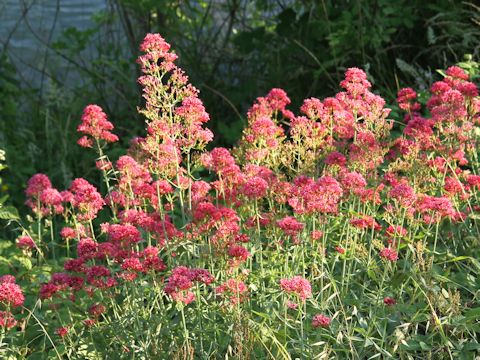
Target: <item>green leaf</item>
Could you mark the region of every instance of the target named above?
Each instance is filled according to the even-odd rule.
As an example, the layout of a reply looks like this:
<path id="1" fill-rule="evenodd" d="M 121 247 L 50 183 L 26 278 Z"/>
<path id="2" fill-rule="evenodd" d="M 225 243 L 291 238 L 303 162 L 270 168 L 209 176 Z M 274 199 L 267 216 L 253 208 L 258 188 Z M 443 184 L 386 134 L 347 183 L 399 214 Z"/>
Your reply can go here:
<path id="1" fill-rule="evenodd" d="M 0 208 L 0 219 L 7 220 L 15 220 L 20 218 L 18 214 L 18 212 L 16 208 L 12 206 L 6 206 Z"/>
<path id="2" fill-rule="evenodd" d="M 480 318 L 480 307 L 476 307 L 476 308 L 471 309 L 467 311 L 464 315 L 467 319 L 475 319 Z"/>

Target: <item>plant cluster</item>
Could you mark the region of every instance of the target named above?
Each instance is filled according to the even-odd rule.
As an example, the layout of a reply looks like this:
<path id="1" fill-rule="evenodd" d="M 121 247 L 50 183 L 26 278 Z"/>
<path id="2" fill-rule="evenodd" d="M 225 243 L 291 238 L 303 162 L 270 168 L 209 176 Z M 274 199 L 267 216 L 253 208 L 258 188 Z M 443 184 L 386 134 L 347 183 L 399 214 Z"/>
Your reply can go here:
<path id="1" fill-rule="evenodd" d="M 99 105 L 86 106 L 78 127 L 80 147 L 97 149 L 97 168 L 106 183 L 104 195 L 85 178 L 76 178 L 66 190 L 55 189 L 46 174 L 36 174 L 28 181 L 26 203 L 34 214 L 16 243 L 27 269 L 0 278 L 0 349 L 6 357 L 98 358 L 192 358 L 394 358 L 411 359 L 426 355 L 436 359 L 470 358 L 479 350 L 478 261 L 480 175 L 478 156 L 480 105 L 477 88 L 463 69 L 454 65 L 446 71 L 444 79 L 433 84 L 426 105 L 420 103 L 413 88 L 402 89 L 398 94 L 398 105 L 405 113 L 403 135 L 395 138 L 391 133 L 393 124 L 383 98 L 371 91 L 372 85 L 363 70 L 349 67 L 335 97 L 305 99 L 298 115 L 289 110 L 290 98 L 280 88 L 256 99 L 247 116 L 248 122 L 237 147 L 206 149 L 214 134 L 205 126 L 210 117 L 187 75 L 176 64 L 177 56 L 159 34 L 148 34 L 141 44 L 139 83 L 143 90 L 144 106 L 139 110 L 146 120 L 146 136 L 133 138 L 126 153 L 113 162 L 104 152 L 106 145 L 118 141 L 113 125 Z"/>

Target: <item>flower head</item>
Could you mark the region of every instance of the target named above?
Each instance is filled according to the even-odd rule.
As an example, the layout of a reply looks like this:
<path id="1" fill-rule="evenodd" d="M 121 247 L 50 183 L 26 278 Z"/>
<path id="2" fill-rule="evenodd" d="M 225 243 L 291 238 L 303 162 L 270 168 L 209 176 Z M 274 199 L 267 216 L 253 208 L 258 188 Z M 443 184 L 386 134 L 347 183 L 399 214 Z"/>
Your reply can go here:
<path id="1" fill-rule="evenodd" d="M 25 299 L 22 291 L 19 285 L 15 284 L 15 278 L 11 277 L 2 277 L 0 280 L 0 303 L 2 303 L 8 307 L 18 307 L 23 305 Z"/>
<path id="2" fill-rule="evenodd" d="M 310 283 L 308 280 L 300 276 L 295 276 L 289 279 L 287 278 L 280 280 L 280 286 L 286 293 L 293 294 L 299 297 L 301 301 L 304 301 L 312 296 L 312 291 Z"/>
<path id="3" fill-rule="evenodd" d="M 327 316 L 323 314 L 318 314 L 314 316 L 312 320 L 312 326 L 315 328 L 321 327 L 324 328 L 328 328 L 330 324 L 331 320 L 330 317 Z"/>
<path id="4" fill-rule="evenodd" d="M 390 297 L 385 297 L 383 301 L 384 301 L 384 304 L 388 306 L 392 306 L 396 304 L 396 300 L 394 298 Z"/>
<path id="5" fill-rule="evenodd" d="M 393 249 L 389 247 L 385 247 L 387 248 L 382 249 L 379 254 L 380 256 L 381 257 L 392 262 L 394 262 L 398 260 L 398 256 L 397 252 Z"/>
<path id="6" fill-rule="evenodd" d="M 108 121 L 107 116 L 103 111 L 101 107 L 97 105 L 88 105 L 83 112 L 81 120 L 81 124 L 77 127 L 77 131 L 85 135 L 78 142 L 79 145 L 83 147 L 92 147 L 92 138 L 96 140 L 103 140 L 107 142 L 114 142 L 118 141 L 118 137 L 111 132 L 114 127 L 112 123 Z"/>

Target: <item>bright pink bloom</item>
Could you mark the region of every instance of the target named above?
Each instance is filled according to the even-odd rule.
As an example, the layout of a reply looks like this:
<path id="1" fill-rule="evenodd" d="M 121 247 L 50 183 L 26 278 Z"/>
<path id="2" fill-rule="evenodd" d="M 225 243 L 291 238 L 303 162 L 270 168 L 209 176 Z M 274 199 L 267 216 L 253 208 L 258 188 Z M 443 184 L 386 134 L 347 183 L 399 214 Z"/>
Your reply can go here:
<path id="1" fill-rule="evenodd" d="M 145 36 L 145 37 L 143 41 L 140 46 L 140 51 L 145 52 L 158 52 L 162 54 L 166 54 L 170 49 L 170 46 L 164 39 L 160 34 L 154 34 L 150 33 Z"/>
<path id="2" fill-rule="evenodd" d="M 109 240 L 114 243 L 118 243 L 126 246 L 131 244 L 138 243 L 141 239 L 141 234 L 139 230 L 135 226 L 128 224 L 104 224 L 105 231 L 108 235 Z"/>
<path id="3" fill-rule="evenodd" d="M 287 94 L 283 89 L 275 88 L 274 88 L 270 90 L 271 91 L 267 94 L 266 98 L 271 108 L 276 111 L 283 111 L 287 105 L 291 102 L 287 95 Z"/>
<path id="4" fill-rule="evenodd" d="M 467 178 L 467 183 L 471 186 L 480 187 L 480 175 L 468 175 Z"/>
<path id="5" fill-rule="evenodd" d="M 311 286 L 308 280 L 300 276 L 295 276 L 289 279 L 288 278 L 280 280 L 280 285 L 283 290 L 287 293 L 296 295 L 303 301 L 312 296 L 312 291 Z"/>
<path id="6" fill-rule="evenodd" d="M 39 173 L 32 176 L 28 181 L 26 192 L 27 197 L 33 197 L 38 198 L 43 191 L 43 190 L 48 189 L 52 187 L 52 185 L 49 179 L 46 175 L 42 174 Z"/>
<path id="7" fill-rule="evenodd" d="M 92 239 L 90 238 L 81 238 L 77 245 L 77 256 L 86 259 L 91 259 L 95 257 L 98 249 L 98 243 Z"/>
<path id="8" fill-rule="evenodd" d="M 318 230 L 314 230 L 316 231 L 312 231 L 311 235 L 312 239 L 316 241 L 321 239 L 323 235 L 323 232 Z"/>
<path id="9" fill-rule="evenodd" d="M 68 334 L 69 330 L 69 328 L 67 327 L 60 327 L 55 330 L 55 333 L 59 336 L 63 338 L 64 337 Z"/>
<path id="10" fill-rule="evenodd" d="M 370 216 L 366 215 L 363 215 L 362 217 L 351 219 L 350 222 L 354 227 L 361 229 L 369 229 L 378 230 L 382 227 L 375 221 L 375 219 Z"/>
<path id="11" fill-rule="evenodd" d="M 64 239 L 72 239 L 76 237 L 77 235 L 74 229 L 69 227 L 64 227 L 60 232 L 60 236 Z"/>
<path id="12" fill-rule="evenodd" d="M 417 209 L 420 213 L 424 214 L 425 221 L 429 222 L 432 221 L 437 221 L 445 217 L 455 218 L 456 212 L 451 201 L 446 197 L 438 197 L 424 196 L 418 203 Z"/>
<path id="13" fill-rule="evenodd" d="M 134 272 L 142 272 L 143 270 L 143 266 L 139 259 L 135 257 L 125 258 L 121 266 L 123 270 L 126 270 Z"/>
<path id="14" fill-rule="evenodd" d="M 364 177 L 360 173 L 354 172 L 348 172 L 341 175 L 340 180 L 342 186 L 345 190 L 350 192 L 356 195 L 362 195 L 363 191 L 367 185 L 367 182 Z"/>
<path id="15" fill-rule="evenodd" d="M 0 284 L 0 303 L 2 303 L 8 307 L 18 307 L 23 305 L 25 299 L 22 291 L 19 285 L 14 282 L 9 278 L 2 278 Z M 15 281 L 14 277 L 13 281 Z"/>
<path id="16" fill-rule="evenodd" d="M 248 250 L 244 247 L 240 245 L 231 245 L 228 249 L 228 255 L 242 262 L 246 261 L 251 255 Z"/>
<path id="17" fill-rule="evenodd" d="M 6 275 L 0 276 L 0 283 L 10 283 L 14 284 L 16 281 L 15 277 L 13 275 L 7 274 Z"/>
<path id="18" fill-rule="evenodd" d="M 96 217 L 98 212 L 102 209 L 105 203 L 101 195 L 93 185 L 92 185 L 86 180 L 82 178 L 78 178 L 73 181 L 71 185 L 70 190 L 73 196 L 72 201 L 72 205 L 79 211 L 78 218 L 79 220 L 84 221 L 92 220 Z"/>
<path id="19" fill-rule="evenodd" d="M 106 171 L 112 168 L 113 166 L 111 162 L 103 159 L 96 161 L 96 168 L 103 171 Z"/>
<path id="20" fill-rule="evenodd" d="M 305 213 L 310 214 L 317 212 L 322 213 L 336 213 L 338 209 L 338 204 L 343 194 L 343 191 L 338 181 L 331 177 L 327 176 L 315 180 L 305 177 L 298 177 L 294 182 L 294 186 L 292 189 L 292 195 L 288 201 L 296 213 L 301 214 Z"/>
<path id="21" fill-rule="evenodd" d="M 118 137 L 109 131 L 113 129 L 113 124 L 108 120 L 106 115 L 98 105 L 88 105 L 84 110 L 81 118 L 82 122 L 77 128 L 78 132 L 88 135 L 97 140 L 104 140 L 108 142 L 114 142 L 118 141 Z M 92 140 L 87 136 L 83 136 L 78 142 L 79 145 L 83 147 L 91 147 L 93 144 Z"/>
<path id="22" fill-rule="evenodd" d="M 407 184 L 401 183 L 392 188 L 389 193 L 389 196 L 394 199 L 398 201 L 399 204 L 403 207 L 411 207 L 416 200 L 416 195 L 414 189 Z"/>
<path id="23" fill-rule="evenodd" d="M 345 166 L 347 161 L 346 157 L 342 154 L 336 151 L 335 151 L 328 154 L 325 159 L 324 162 L 329 165 L 337 165 L 341 167 L 343 167 Z"/>
<path id="24" fill-rule="evenodd" d="M 380 256 L 381 257 L 392 262 L 394 262 L 398 260 L 398 256 L 397 252 L 393 249 L 389 247 L 385 247 L 387 248 L 382 249 L 379 254 Z"/>
<path id="25" fill-rule="evenodd" d="M 9 329 L 10 329 L 16 326 L 17 325 L 17 321 L 16 320 L 10 312 L 6 311 L 0 311 L 0 328 Z"/>
<path id="26" fill-rule="evenodd" d="M 186 305 L 195 300 L 195 296 L 189 289 L 193 286 L 194 282 L 201 282 L 208 285 L 214 280 L 213 276 L 205 269 L 191 269 L 184 266 L 180 266 L 173 269 L 164 290 L 169 295 L 177 302 L 182 302 Z"/>
<path id="27" fill-rule="evenodd" d="M 18 248 L 23 249 L 29 249 L 31 250 L 36 248 L 35 243 L 31 237 L 29 236 L 23 236 L 19 238 L 18 237 L 16 244 Z"/>
<path id="28" fill-rule="evenodd" d="M 417 96 L 416 92 L 411 88 L 404 88 L 400 90 L 399 89 L 397 96 L 397 102 L 402 110 L 409 111 L 416 111 L 420 110 L 420 105 L 418 102 L 414 102 L 417 97 Z"/>
<path id="29" fill-rule="evenodd" d="M 328 328 L 330 324 L 331 320 L 330 317 L 327 316 L 323 314 L 318 314 L 314 316 L 312 320 L 312 326 L 315 328 L 321 327 L 324 328 Z"/>
<path id="30" fill-rule="evenodd" d="M 244 282 L 236 279 L 231 278 L 219 286 L 215 289 L 216 293 L 228 298 L 231 304 L 234 305 L 243 302 L 248 295 L 248 289 Z"/>
<path id="31" fill-rule="evenodd" d="M 268 183 L 262 178 L 258 176 L 256 176 L 247 180 L 247 181 L 243 186 L 243 187 L 242 191 L 244 195 L 251 199 L 259 199 L 265 196 L 268 188 Z"/>
<path id="32" fill-rule="evenodd" d="M 291 216 L 289 216 L 277 221 L 277 223 L 278 227 L 282 229 L 287 236 L 295 236 L 304 228 L 304 224 L 296 220 L 296 218 Z"/>
<path id="33" fill-rule="evenodd" d="M 345 73 L 345 79 L 339 85 L 344 88 L 350 94 L 354 97 L 356 97 L 365 93 L 366 93 L 371 86 L 371 83 L 367 80 L 367 76 L 365 72 L 358 68 L 349 68 Z"/>
<path id="34" fill-rule="evenodd" d="M 469 75 L 461 68 L 457 66 L 451 66 L 446 70 L 446 74 L 451 77 L 454 78 L 463 80 L 467 80 L 469 79 Z"/>
<path id="35" fill-rule="evenodd" d="M 39 295 L 40 299 L 48 299 L 52 298 L 55 294 L 61 290 L 61 287 L 52 283 L 45 283 L 41 285 Z"/>
<path id="36" fill-rule="evenodd" d="M 323 118 L 326 114 L 326 112 L 322 103 L 319 99 L 315 98 L 311 98 L 309 99 L 305 99 L 303 104 L 300 109 L 300 111 L 306 115 L 309 119 L 318 119 Z"/>
<path id="37" fill-rule="evenodd" d="M 298 307 L 298 303 L 290 301 L 289 299 L 286 303 L 287 308 L 294 310 L 296 310 Z"/>

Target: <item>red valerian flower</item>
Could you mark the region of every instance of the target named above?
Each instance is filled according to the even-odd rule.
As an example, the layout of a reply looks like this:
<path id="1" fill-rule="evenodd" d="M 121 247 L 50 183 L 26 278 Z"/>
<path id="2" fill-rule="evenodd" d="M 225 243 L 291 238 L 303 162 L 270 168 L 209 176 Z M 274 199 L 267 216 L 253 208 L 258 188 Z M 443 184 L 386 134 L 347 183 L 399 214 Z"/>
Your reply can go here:
<path id="1" fill-rule="evenodd" d="M 394 262 L 398 260 L 398 256 L 397 252 L 393 249 L 389 247 L 385 247 L 387 248 L 382 249 L 379 254 L 380 256 L 381 257 L 392 262 Z"/>
<path id="2" fill-rule="evenodd" d="M 251 199 L 259 199 L 265 196 L 268 188 L 268 184 L 267 181 L 262 178 L 258 176 L 255 176 L 247 180 L 243 187 L 242 191 L 245 196 Z"/>
<path id="3" fill-rule="evenodd" d="M 0 311 L 0 328 L 9 329 L 10 329 L 16 326 L 17 325 L 17 321 L 16 320 L 10 312 L 6 311 Z"/>
<path id="4" fill-rule="evenodd" d="M 74 229 L 69 227 L 64 227 L 60 232 L 60 236 L 64 239 L 72 239 L 76 237 L 77 235 Z"/>
<path id="5" fill-rule="evenodd" d="M 244 301 L 248 294 L 248 289 L 244 282 L 236 279 L 231 278 L 216 288 L 216 293 L 228 298 L 231 304 L 235 305 Z"/>
<path id="6" fill-rule="evenodd" d="M 89 328 L 95 325 L 97 321 L 93 319 L 87 319 L 83 321 L 84 325 L 88 328 Z"/>
<path id="7" fill-rule="evenodd" d="M 287 236 L 295 236 L 304 228 L 304 224 L 296 220 L 296 218 L 291 216 L 288 216 L 284 218 L 277 221 L 277 223 L 278 227 L 282 229 Z"/>
<path id="8" fill-rule="evenodd" d="M 345 249 L 344 248 L 340 246 L 336 246 L 335 249 L 338 253 L 343 254 L 345 253 Z"/>
<path id="9" fill-rule="evenodd" d="M 417 210 L 424 215 L 424 220 L 427 222 L 434 221 L 438 221 L 445 217 L 455 218 L 456 212 L 452 203 L 451 200 L 446 197 L 439 197 L 425 196 L 420 199 L 417 206 Z"/>
<path id="10" fill-rule="evenodd" d="M 140 48 L 140 51 L 145 52 L 158 52 L 162 54 L 166 54 L 170 49 L 170 44 L 168 44 L 160 34 L 154 34 L 150 33 L 145 36 L 145 37 L 139 48 Z"/>
<path id="11" fill-rule="evenodd" d="M 446 75 L 447 75 L 453 78 L 464 80 L 469 80 L 469 75 L 461 68 L 457 66 L 450 66 L 446 71 Z"/>
<path id="12" fill-rule="evenodd" d="M 60 193 L 56 189 L 52 188 L 52 184 L 47 176 L 39 173 L 31 177 L 28 182 L 27 188 L 25 192 L 27 196 L 27 201 L 24 203 L 31 208 L 36 213 L 42 216 L 48 216 L 54 213 L 58 214 L 63 212 L 64 209 L 62 205 L 63 199 Z"/>
<path id="13" fill-rule="evenodd" d="M 251 254 L 249 252 L 246 248 L 240 245 L 231 245 L 228 249 L 228 255 L 242 262 L 246 261 Z"/>
<path id="14" fill-rule="evenodd" d="M 63 338 L 64 337 L 68 334 L 69 330 L 69 328 L 67 327 L 60 327 L 55 330 L 55 333 L 59 336 Z"/>
<path id="15" fill-rule="evenodd" d="M 112 123 L 106 119 L 108 118 L 99 105 L 88 105 L 84 110 L 81 118 L 82 122 L 77 128 L 78 132 L 85 134 L 78 142 L 79 145 L 83 147 L 92 147 L 93 143 L 92 139 L 87 136 L 90 136 L 96 140 L 103 140 L 109 142 L 114 142 L 118 141 L 118 137 L 109 131 L 114 128 Z"/>
<path id="16" fill-rule="evenodd" d="M 48 189 L 52 187 L 52 185 L 47 175 L 39 173 L 34 175 L 29 179 L 27 184 L 27 188 L 25 192 L 28 197 L 33 197 L 38 198 L 43 191 L 43 190 Z"/>
<path id="17" fill-rule="evenodd" d="M 295 276 L 289 279 L 287 278 L 280 280 L 280 285 L 283 290 L 287 293 L 293 294 L 299 297 L 303 301 L 312 296 L 312 291 L 310 283 L 308 280 L 300 276 Z"/>
<path id="18" fill-rule="evenodd" d="M 413 188 L 407 184 L 403 183 L 399 183 L 390 190 L 389 195 L 392 198 L 398 201 L 399 204 L 403 207 L 408 207 L 412 206 L 415 201 L 417 197 Z"/>
<path id="19" fill-rule="evenodd" d="M 73 194 L 72 198 L 71 203 L 79 212 L 78 217 L 79 220 L 84 221 L 92 220 L 96 217 L 98 212 L 102 209 L 105 203 L 101 195 L 93 185 L 92 185 L 86 180 L 82 178 L 76 178 L 72 183 L 69 191 Z"/>
<path id="20" fill-rule="evenodd" d="M 30 236 L 22 236 L 16 240 L 16 246 L 20 249 L 26 249 L 30 250 L 35 249 L 36 246 L 34 241 L 33 240 Z"/>
<path id="21" fill-rule="evenodd" d="M 172 270 L 172 274 L 169 278 L 164 290 L 169 295 L 177 302 L 181 302 L 187 305 L 195 300 L 195 295 L 189 290 L 193 285 L 194 282 L 200 282 L 208 285 L 214 280 L 213 276 L 205 269 L 191 269 L 184 266 L 178 266 Z"/>
<path id="22" fill-rule="evenodd" d="M 381 226 L 377 223 L 373 217 L 367 215 L 363 215 L 363 216 L 356 218 L 350 220 L 350 223 L 355 227 L 361 229 L 370 229 L 377 230 L 381 229 Z"/>
<path id="23" fill-rule="evenodd" d="M 303 104 L 300 109 L 301 112 L 305 114 L 308 118 L 314 120 L 323 118 L 326 114 L 326 112 L 322 103 L 320 99 L 314 98 L 308 98 L 310 99 L 305 99 Z"/>
<path id="24" fill-rule="evenodd" d="M 90 238 L 81 238 L 77 245 L 77 256 L 86 259 L 93 259 L 95 256 L 97 252 L 98 248 L 98 243 L 92 239 Z"/>
<path id="25" fill-rule="evenodd" d="M 106 307 L 102 304 L 93 304 L 89 309 L 89 314 L 96 318 L 100 317 L 100 316 L 106 312 Z"/>
<path id="26" fill-rule="evenodd" d="M 417 97 L 417 93 L 411 88 L 404 88 L 400 90 L 399 89 L 397 96 L 397 104 L 398 102 L 400 108 L 403 110 L 411 112 L 412 111 L 416 111 L 420 110 L 420 105 L 417 101 L 416 103 L 415 101 Z"/>
<path id="27" fill-rule="evenodd" d="M 16 281 L 15 277 L 13 275 L 7 274 L 6 275 L 0 276 L 0 283 L 15 283 Z"/>
<path id="28" fill-rule="evenodd" d="M 337 180 L 329 176 L 322 177 L 316 180 L 307 177 L 301 176 L 295 179 L 294 182 L 295 187 L 292 188 L 292 195 L 288 201 L 289 205 L 293 207 L 294 211 L 299 214 L 311 214 L 316 212 L 323 213 L 336 213 L 338 210 L 338 205 L 343 194 L 343 190 Z"/>
<path id="29" fill-rule="evenodd" d="M 384 301 L 384 304 L 388 306 L 392 306 L 396 304 L 396 300 L 394 298 L 390 297 L 385 297 L 383 301 Z"/>
<path id="30" fill-rule="evenodd" d="M 324 328 L 328 328 L 330 324 L 331 320 L 331 318 L 323 314 L 318 314 L 314 316 L 312 320 L 312 327 L 317 328 L 321 327 Z"/>
<path id="31" fill-rule="evenodd" d="M 15 284 L 15 278 L 12 276 L 6 277 L 8 276 L 4 276 L 0 278 L 0 303 L 4 303 L 7 307 L 18 307 L 23 305 L 25 299 L 22 291 L 19 285 Z"/>

